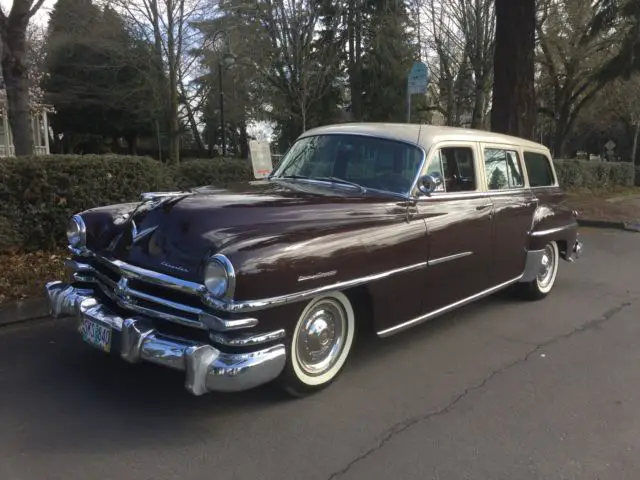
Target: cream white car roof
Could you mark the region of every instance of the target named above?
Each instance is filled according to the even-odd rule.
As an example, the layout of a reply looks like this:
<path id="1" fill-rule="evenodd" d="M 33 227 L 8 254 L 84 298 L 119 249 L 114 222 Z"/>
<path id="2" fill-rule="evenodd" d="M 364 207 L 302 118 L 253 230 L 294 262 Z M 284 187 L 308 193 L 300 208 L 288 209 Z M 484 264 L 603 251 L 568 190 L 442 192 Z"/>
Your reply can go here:
<path id="1" fill-rule="evenodd" d="M 393 123 L 344 123 L 340 124 L 328 125 L 307 130 L 300 137 L 324 134 L 347 134 L 368 135 L 382 138 L 395 139 L 419 145 L 428 151 L 433 144 L 445 141 L 458 141 L 463 140 L 477 142 L 506 144 L 548 152 L 548 148 L 542 144 L 517 137 L 481 130 L 451 127 L 415 124 Z"/>

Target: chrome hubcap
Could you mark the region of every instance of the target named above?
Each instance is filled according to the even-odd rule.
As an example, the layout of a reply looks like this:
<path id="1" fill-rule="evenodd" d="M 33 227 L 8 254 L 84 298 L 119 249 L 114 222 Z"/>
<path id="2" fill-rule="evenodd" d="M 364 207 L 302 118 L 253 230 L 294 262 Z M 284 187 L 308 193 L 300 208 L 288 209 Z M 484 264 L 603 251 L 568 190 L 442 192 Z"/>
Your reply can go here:
<path id="1" fill-rule="evenodd" d="M 301 368 L 309 375 L 320 375 L 332 367 L 339 357 L 344 346 L 347 326 L 345 313 L 339 303 L 329 300 L 325 300 L 316 305 L 305 317 L 300 327 L 296 341 L 296 357 Z"/>
<path id="2" fill-rule="evenodd" d="M 543 288 L 547 287 L 552 280 L 554 270 L 555 266 L 555 258 L 554 251 L 551 245 L 546 245 L 543 256 L 541 262 L 541 270 L 538 276 L 538 281 L 539 285 Z"/>

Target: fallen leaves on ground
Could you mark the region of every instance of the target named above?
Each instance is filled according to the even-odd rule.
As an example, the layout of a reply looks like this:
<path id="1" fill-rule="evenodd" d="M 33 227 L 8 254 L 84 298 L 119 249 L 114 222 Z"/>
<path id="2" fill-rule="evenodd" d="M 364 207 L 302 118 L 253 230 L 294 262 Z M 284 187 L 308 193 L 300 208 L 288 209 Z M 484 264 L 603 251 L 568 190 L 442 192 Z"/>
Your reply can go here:
<path id="1" fill-rule="evenodd" d="M 65 250 L 50 252 L 43 252 L 21 253 L 17 252 L 0 254 L 0 303 L 23 299 L 31 297 L 39 297 L 44 295 L 44 284 L 49 281 L 65 278 L 64 259 L 68 256 Z"/>

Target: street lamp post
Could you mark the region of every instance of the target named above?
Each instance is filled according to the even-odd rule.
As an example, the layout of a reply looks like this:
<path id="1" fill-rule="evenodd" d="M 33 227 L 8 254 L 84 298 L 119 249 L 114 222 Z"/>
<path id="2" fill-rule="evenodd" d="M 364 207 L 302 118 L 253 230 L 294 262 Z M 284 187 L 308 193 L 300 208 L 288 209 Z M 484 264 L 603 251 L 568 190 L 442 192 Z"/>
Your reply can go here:
<path id="1" fill-rule="evenodd" d="M 223 78 L 223 70 L 232 67 L 236 60 L 236 56 L 231 52 L 229 37 L 227 31 L 221 30 L 214 35 L 214 42 L 218 35 L 224 35 L 226 38 L 226 51 L 222 56 L 218 63 L 219 100 L 220 116 L 221 139 L 222 145 L 222 156 L 226 157 L 226 133 L 224 115 L 224 101 Z"/>

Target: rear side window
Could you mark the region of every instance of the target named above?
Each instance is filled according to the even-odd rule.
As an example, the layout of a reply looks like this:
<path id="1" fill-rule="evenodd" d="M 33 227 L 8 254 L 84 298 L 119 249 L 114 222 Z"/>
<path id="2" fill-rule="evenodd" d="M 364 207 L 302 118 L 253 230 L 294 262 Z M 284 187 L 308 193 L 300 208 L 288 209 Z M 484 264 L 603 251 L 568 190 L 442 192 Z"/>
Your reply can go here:
<path id="1" fill-rule="evenodd" d="M 551 165 L 549 160 L 545 155 L 531 152 L 524 152 L 524 159 L 529 178 L 530 187 L 536 187 L 553 186 L 555 181 Z"/>
<path id="2" fill-rule="evenodd" d="M 488 184 L 490 190 L 498 190 L 518 188 L 524 187 L 524 180 L 518 155 L 516 151 L 490 148 L 485 150 L 485 168 Z"/>

